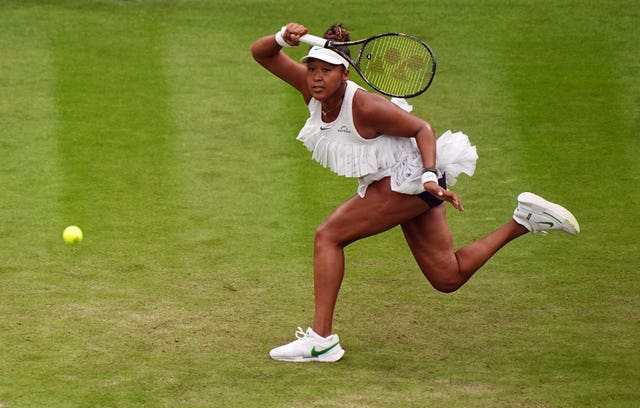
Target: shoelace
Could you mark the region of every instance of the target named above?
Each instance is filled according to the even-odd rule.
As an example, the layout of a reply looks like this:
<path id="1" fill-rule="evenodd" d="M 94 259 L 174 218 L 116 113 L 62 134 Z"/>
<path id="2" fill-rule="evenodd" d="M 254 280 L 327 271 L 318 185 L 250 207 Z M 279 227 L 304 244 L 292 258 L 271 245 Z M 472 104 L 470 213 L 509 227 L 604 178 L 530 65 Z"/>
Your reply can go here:
<path id="1" fill-rule="evenodd" d="M 296 332 L 295 333 L 296 338 L 300 339 L 306 337 L 307 337 L 307 333 L 300 327 L 298 327 Z"/>

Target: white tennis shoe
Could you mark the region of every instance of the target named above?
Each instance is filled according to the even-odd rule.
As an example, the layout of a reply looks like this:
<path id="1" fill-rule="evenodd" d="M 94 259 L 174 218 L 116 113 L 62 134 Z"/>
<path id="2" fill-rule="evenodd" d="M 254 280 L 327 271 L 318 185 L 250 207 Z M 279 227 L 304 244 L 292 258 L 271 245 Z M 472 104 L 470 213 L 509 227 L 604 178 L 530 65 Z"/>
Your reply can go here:
<path id="1" fill-rule="evenodd" d="M 578 222 L 571 212 L 559 205 L 550 202 L 535 194 L 528 192 L 524 192 L 517 197 L 518 201 L 518 205 L 514 212 L 513 219 L 519 224 L 525 226 L 531 233 L 546 233 L 547 230 L 561 230 L 573 235 L 577 235 L 580 231 L 580 227 Z"/>
<path id="2" fill-rule="evenodd" d="M 338 335 L 333 334 L 325 338 L 317 334 L 309 327 L 305 333 L 299 326 L 295 334 L 297 339 L 285 345 L 272 349 L 269 354 L 272 359 L 281 361 L 300 362 L 311 362 L 315 361 L 322 362 L 333 362 L 337 361 L 344 355 L 345 351 L 341 348 Z"/>

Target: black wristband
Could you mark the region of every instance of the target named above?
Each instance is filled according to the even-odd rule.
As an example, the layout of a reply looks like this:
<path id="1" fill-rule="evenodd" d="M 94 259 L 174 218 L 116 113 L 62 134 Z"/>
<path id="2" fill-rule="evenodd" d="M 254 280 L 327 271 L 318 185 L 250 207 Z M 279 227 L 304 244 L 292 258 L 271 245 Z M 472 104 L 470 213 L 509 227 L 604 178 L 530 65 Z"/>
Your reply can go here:
<path id="1" fill-rule="evenodd" d="M 438 170 L 435 168 L 423 168 L 423 174 L 429 172 L 433 173 L 437 175 L 438 174 Z"/>

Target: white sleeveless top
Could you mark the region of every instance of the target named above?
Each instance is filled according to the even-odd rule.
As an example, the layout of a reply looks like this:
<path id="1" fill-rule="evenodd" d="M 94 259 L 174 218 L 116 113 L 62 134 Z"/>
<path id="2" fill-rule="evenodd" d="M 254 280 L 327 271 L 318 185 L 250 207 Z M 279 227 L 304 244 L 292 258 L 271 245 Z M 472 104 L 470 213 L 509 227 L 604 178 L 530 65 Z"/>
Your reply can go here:
<path id="1" fill-rule="evenodd" d="M 312 158 L 338 175 L 359 178 L 358 194 L 364 198 L 368 184 L 386 177 L 390 176 L 392 190 L 401 193 L 415 195 L 425 191 L 421 179 L 423 164 L 414 138 L 399 137 L 384 135 L 371 139 L 364 139 L 357 131 L 353 122 L 352 103 L 356 91 L 363 88 L 348 80 L 342 105 L 336 120 L 330 123 L 323 122 L 321 118 L 321 102 L 312 98 L 308 105 L 310 116 L 297 137 L 312 153 Z M 461 172 L 473 177 L 478 157 L 476 147 L 471 145 L 468 137 L 465 133 L 446 131 L 436 140 L 436 166 L 440 174 L 446 173 L 447 186 L 453 186 Z M 412 108 L 403 100 L 392 100 L 393 103 L 408 111 Z"/>
<path id="2" fill-rule="evenodd" d="M 382 135 L 372 139 L 365 139 L 357 131 L 354 124 L 352 110 L 352 103 L 356 90 L 363 89 L 353 82 L 347 80 L 347 86 L 341 108 L 336 120 L 330 123 L 323 122 L 321 118 L 321 103 L 312 97 L 308 105 L 310 116 L 297 137 L 312 153 L 312 158 L 339 175 L 347 177 L 357 177 L 359 182 L 358 193 L 361 197 L 365 196 L 367 185 L 390 175 L 392 191 L 408 194 L 419 194 L 425 191 L 421 179 L 423 164 L 415 140 L 411 138 Z"/>

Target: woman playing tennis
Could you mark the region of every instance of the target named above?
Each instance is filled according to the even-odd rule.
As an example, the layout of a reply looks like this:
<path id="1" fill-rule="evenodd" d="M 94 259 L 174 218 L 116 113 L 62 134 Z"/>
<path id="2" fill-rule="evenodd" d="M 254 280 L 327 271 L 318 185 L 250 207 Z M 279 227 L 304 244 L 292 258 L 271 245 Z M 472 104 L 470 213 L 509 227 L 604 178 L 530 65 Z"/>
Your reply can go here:
<path id="1" fill-rule="evenodd" d="M 458 196 L 446 188 L 446 174 L 436 167 L 436 137 L 431 124 L 402 109 L 381 95 L 368 92 L 349 80 L 349 63 L 335 51 L 314 46 L 299 63 L 282 52 L 282 48 L 300 45 L 300 37 L 308 33 L 307 27 L 291 22 L 276 34 L 257 39 L 251 49 L 254 59 L 266 69 L 299 91 L 308 107 L 311 115 L 297 137 L 312 153 L 313 158 L 339 175 L 359 179 L 358 192 L 329 215 L 316 230 L 314 240 L 314 279 L 315 309 L 312 326 L 305 331 L 298 329 L 296 340 L 269 351 L 273 359 L 285 361 L 316 361 L 335 362 L 345 355 L 337 334 L 333 334 L 332 321 L 339 290 L 344 276 L 344 247 L 358 240 L 400 226 L 410 249 L 424 275 L 436 290 L 450 292 L 457 290 L 506 243 L 529 232 L 561 230 L 574 235 L 579 232 L 579 224 L 569 211 L 532 193 L 521 193 L 512 219 L 479 240 L 456 250 L 446 219 L 446 201 L 458 211 L 465 210 Z M 334 25 L 325 32 L 324 37 L 335 41 L 349 41 L 349 33 L 340 25 Z M 470 149 L 462 144 L 459 149 Z"/>

